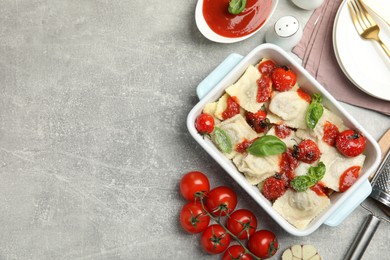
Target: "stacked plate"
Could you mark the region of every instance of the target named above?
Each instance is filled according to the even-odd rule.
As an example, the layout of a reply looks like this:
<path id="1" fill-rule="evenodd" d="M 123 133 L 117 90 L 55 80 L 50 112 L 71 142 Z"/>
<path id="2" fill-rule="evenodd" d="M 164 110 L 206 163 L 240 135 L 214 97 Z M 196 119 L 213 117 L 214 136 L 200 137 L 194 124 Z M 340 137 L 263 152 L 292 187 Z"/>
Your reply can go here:
<path id="1" fill-rule="evenodd" d="M 372 40 L 366 40 L 360 37 L 355 28 L 347 6 L 347 0 L 345 0 L 341 5 L 336 16 L 333 31 L 333 44 L 337 60 L 345 75 L 359 88 L 368 94 L 377 98 L 390 101 L 390 57 L 388 57 L 377 42 Z M 390 47 L 390 30 L 389 26 L 374 17 L 381 29 L 380 38 Z"/>

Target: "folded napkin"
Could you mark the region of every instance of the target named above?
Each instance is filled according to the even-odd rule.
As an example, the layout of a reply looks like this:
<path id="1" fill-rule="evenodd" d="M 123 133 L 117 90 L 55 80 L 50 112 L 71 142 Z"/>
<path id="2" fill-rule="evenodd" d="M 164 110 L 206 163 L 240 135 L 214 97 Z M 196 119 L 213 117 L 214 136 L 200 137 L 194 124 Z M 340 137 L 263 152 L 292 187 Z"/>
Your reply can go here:
<path id="1" fill-rule="evenodd" d="M 296 47 L 292 50 L 298 57 L 302 59 L 302 66 L 313 76 L 338 100 L 347 103 L 379 112 L 385 114 L 390 115 L 390 101 L 386 101 L 372 97 L 359 89 L 345 76 L 337 61 L 333 48 L 332 34 L 335 17 L 342 0 L 326 0 L 323 5 L 315 10 L 304 28 L 303 38 Z"/>

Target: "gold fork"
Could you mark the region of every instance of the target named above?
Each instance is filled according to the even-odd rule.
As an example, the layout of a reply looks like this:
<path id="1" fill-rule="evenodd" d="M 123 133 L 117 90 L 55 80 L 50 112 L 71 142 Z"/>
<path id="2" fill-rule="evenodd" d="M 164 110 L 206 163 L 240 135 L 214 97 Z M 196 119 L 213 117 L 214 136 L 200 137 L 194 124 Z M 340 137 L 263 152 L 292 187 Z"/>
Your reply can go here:
<path id="1" fill-rule="evenodd" d="M 362 4 L 360 4 L 360 0 L 351 0 L 347 2 L 352 19 L 354 23 L 355 27 L 358 32 L 360 36 L 366 39 L 376 40 L 380 45 L 387 55 L 390 57 L 390 51 L 385 45 L 379 37 L 380 28 L 369 14 Z"/>

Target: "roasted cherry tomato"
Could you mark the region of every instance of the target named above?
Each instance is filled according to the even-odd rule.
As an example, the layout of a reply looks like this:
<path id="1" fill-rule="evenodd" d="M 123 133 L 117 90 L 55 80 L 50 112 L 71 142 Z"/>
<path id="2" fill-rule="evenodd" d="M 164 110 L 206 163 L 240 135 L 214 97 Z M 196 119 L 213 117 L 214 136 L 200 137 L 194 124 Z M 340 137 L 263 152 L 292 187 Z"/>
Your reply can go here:
<path id="1" fill-rule="evenodd" d="M 180 191 L 181 193 L 184 198 L 190 201 L 194 201 L 197 197 L 204 196 L 210 190 L 210 186 L 209 181 L 206 175 L 201 172 L 197 171 L 191 171 L 193 172 L 189 172 L 183 176 L 180 182 Z"/>
<path id="2" fill-rule="evenodd" d="M 291 89 L 296 83 L 297 78 L 295 73 L 288 68 L 284 66 L 283 67 L 279 67 L 273 70 L 272 75 L 272 79 L 273 87 L 278 91 L 287 91 Z"/>
<path id="3" fill-rule="evenodd" d="M 253 259 L 252 256 L 247 253 L 245 253 L 245 249 L 242 246 L 238 245 L 233 245 L 228 248 L 223 255 L 222 260 L 251 260 Z"/>
<path id="4" fill-rule="evenodd" d="M 272 72 L 276 67 L 276 64 L 271 60 L 267 60 L 265 61 L 260 63 L 258 67 L 259 72 L 263 75 L 270 76 Z"/>
<path id="5" fill-rule="evenodd" d="M 316 143 L 310 139 L 306 139 L 306 140 L 301 141 L 296 149 L 297 157 L 297 159 L 303 162 L 310 164 L 316 161 L 320 158 L 321 153 Z"/>
<path id="6" fill-rule="evenodd" d="M 337 135 L 335 142 L 335 144 L 340 153 L 341 153 L 346 156 L 350 157 L 354 157 L 360 155 L 364 150 L 366 145 L 366 141 L 364 136 L 358 132 L 353 130 L 347 130 L 341 132 L 341 133 Z"/>
<path id="7" fill-rule="evenodd" d="M 280 197 L 281 196 L 286 192 L 286 181 L 280 177 L 277 177 L 273 176 L 268 178 L 264 181 L 262 193 L 268 200 L 273 201 Z"/>
<path id="8" fill-rule="evenodd" d="M 212 254 L 217 254 L 221 253 L 226 250 L 230 243 L 231 239 L 230 235 L 226 232 L 224 228 L 217 224 L 213 224 L 215 225 L 211 225 L 202 233 L 201 240 L 201 244 L 204 250 L 209 253 Z"/>
<path id="9" fill-rule="evenodd" d="M 270 257 L 274 255 L 277 251 L 279 247 L 278 241 L 274 233 L 270 231 L 266 230 L 260 230 L 256 232 L 250 237 L 250 238 L 248 242 L 248 247 L 249 251 L 258 257 L 262 259 L 265 259 Z"/>
<path id="10" fill-rule="evenodd" d="M 223 186 L 220 186 L 213 189 L 207 194 L 205 202 L 206 207 L 210 213 L 211 213 L 215 216 L 224 216 L 228 214 L 234 210 L 237 204 L 237 197 L 235 193 L 231 188 Z"/>
<path id="11" fill-rule="evenodd" d="M 267 115 L 265 111 L 261 110 L 259 110 L 259 111 L 255 113 L 247 112 L 246 115 L 246 120 L 251 127 L 258 133 L 262 133 L 266 131 L 269 127 L 270 125 L 268 120 L 266 117 Z"/>
<path id="12" fill-rule="evenodd" d="M 192 233 L 199 233 L 203 231 L 208 227 L 210 220 L 210 218 L 207 214 L 203 209 L 200 203 L 201 202 L 188 202 L 182 209 L 180 215 L 180 221 L 181 225 L 187 232 Z"/>
<path id="13" fill-rule="evenodd" d="M 275 132 L 276 136 L 282 139 L 284 139 L 290 135 L 291 134 L 291 130 L 287 125 L 281 124 L 277 124 L 279 125 L 275 125 Z"/>
<path id="14" fill-rule="evenodd" d="M 231 232 L 240 239 L 247 239 L 256 231 L 257 225 L 257 219 L 254 214 L 250 211 L 246 209 L 238 209 L 231 214 L 228 219 L 227 222 L 226 226 L 229 230 Z"/>
<path id="15" fill-rule="evenodd" d="M 351 167 L 344 171 L 339 180 L 339 190 L 340 192 L 344 192 L 350 188 L 356 181 L 359 176 L 360 171 L 361 167 L 359 166 L 351 166 Z"/>
<path id="16" fill-rule="evenodd" d="M 213 132 L 215 123 L 214 120 L 214 118 L 210 115 L 206 113 L 202 113 L 197 117 L 195 122 L 195 126 L 197 130 L 200 134 L 209 134 Z"/>

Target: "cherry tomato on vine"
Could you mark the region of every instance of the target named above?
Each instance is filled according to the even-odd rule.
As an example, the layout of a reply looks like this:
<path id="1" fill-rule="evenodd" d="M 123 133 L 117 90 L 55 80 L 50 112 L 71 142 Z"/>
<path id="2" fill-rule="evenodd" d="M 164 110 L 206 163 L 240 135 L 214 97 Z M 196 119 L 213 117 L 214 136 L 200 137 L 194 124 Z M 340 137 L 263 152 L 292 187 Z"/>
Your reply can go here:
<path id="1" fill-rule="evenodd" d="M 226 226 L 230 232 L 231 232 L 240 239 L 247 239 L 256 231 L 257 227 L 257 219 L 254 214 L 250 211 L 246 209 L 238 209 L 231 214 L 228 219 L 227 222 Z"/>
<path id="2" fill-rule="evenodd" d="M 193 202 L 196 198 L 198 196 L 206 194 L 210 190 L 210 186 L 209 181 L 206 175 L 201 172 L 197 171 L 193 171 L 189 172 L 183 176 L 180 182 L 180 191 L 183 197 L 188 200 Z"/>
<path id="3" fill-rule="evenodd" d="M 310 164 L 316 161 L 320 158 L 321 153 L 316 143 L 310 139 L 306 139 L 306 140 L 301 141 L 298 146 L 297 155 L 297 159 L 303 162 Z"/>
<path id="4" fill-rule="evenodd" d="M 235 193 L 231 188 L 223 186 L 219 186 L 211 190 L 206 196 L 205 203 L 207 210 L 215 216 L 224 216 L 228 214 L 234 210 L 237 204 L 237 197 Z"/>
<path id="5" fill-rule="evenodd" d="M 245 249 L 242 246 L 238 245 L 235 245 L 231 246 L 225 251 L 223 255 L 222 260 L 252 260 L 252 256 L 247 253 L 245 253 Z"/>
<path id="6" fill-rule="evenodd" d="M 349 129 L 343 131 L 337 135 L 335 142 L 336 148 L 344 155 L 350 157 L 354 157 L 359 155 L 364 151 L 366 144 L 365 138 L 363 135 L 356 131 Z"/>
<path id="7" fill-rule="evenodd" d="M 181 225 L 187 232 L 192 233 L 199 233 L 205 230 L 208 226 L 210 221 L 210 217 L 207 214 L 203 209 L 200 203 L 201 202 L 189 202 L 183 207 L 180 213 L 180 221 Z"/>
<path id="8" fill-rule="evenodd" d="M 200 134 L 210 134 L 213 132 L 215 123 L 214 120 L 214 118 L 210 115 L 206 113 L 201 113 L 196 119 L 195 123 L 195 127 Z"/>
<path id="9" fill-rule="evenodd" d="M 296 83 L 297 78 L 295 73 L 288 68 L 286 67 L 279 67 L 275 69 L 274 69 L 272 73 L 272 82 L 275 89 L 275 90 L 280 91 L 287 91 L 291 89 Z"/>
<path id="10" fill-rule="evenodd" d="M 215 225 L 211 225 L 202 233 L 201 238 L 201 244 L 204 250 L 209 253 L 212 254 L 217 254 L 221 253 L 226 250 L 230 243 L 231 239 L 230 235 L 226 232 L 224 228 L 217 224 L 213 224 Z"/>
<path id="11" fill-rule="evenodd" d="M 281 178 L 278 178 L 273 176 L 268 178 L 264 181 L 262 193 L 268 200 L 273 201 L 275 200 L 284 194 L 286 190 L 286 181 L 280 177 Z"/>
<path id="12" fill-rule="evenodd" d="M 249 238 L 248 244 L 248 248 L 250 251 L 252 253 L 258 257 L 264 259 L 268 258 L 274 255 L 277 251 L 279 247 L 278 241 L 274 233 L 268 230 L 260 230 L 256 232 Z"/>

